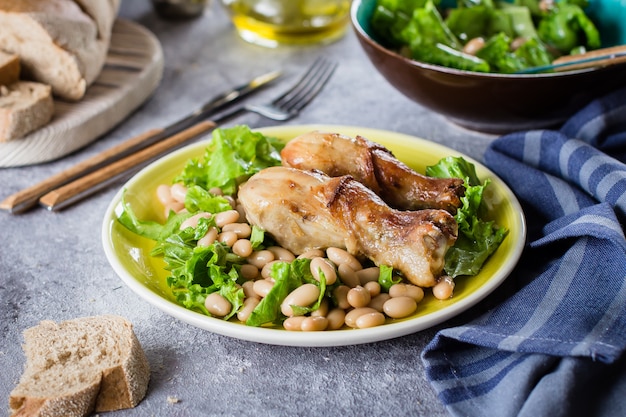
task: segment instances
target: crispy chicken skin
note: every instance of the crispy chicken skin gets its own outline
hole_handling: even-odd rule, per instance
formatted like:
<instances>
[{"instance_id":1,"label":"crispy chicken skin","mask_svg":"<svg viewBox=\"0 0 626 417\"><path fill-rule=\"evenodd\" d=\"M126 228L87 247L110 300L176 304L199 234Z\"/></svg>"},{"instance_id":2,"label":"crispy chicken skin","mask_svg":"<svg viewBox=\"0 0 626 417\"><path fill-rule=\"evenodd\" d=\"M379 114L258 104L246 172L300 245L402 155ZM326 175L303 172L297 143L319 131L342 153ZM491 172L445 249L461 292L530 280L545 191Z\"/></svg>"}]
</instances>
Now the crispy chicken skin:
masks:
<instances>
[{"instance_id":1,"label":"crispy chicken skin","mask_svg":"<svg viewBox=\"0 0 626 417\"><path fill-rule=\"evenodd\" d=\"M352 138L339 134L314 131L295 138L287 143L281 154L283 165L304 170L318 170L332 177L350 175L380 196L386 203L395 208L403 210L417 210L429 208L444 209L454 214L461 203L460 197L465 193L462 179L443 179L427 177L416 172L395 158L393 154L383 146L370 141L361 136Z\"/></svg>"},{"instance_id":2,"label":"crispy chicken skin","mask_svg":"<svg viewBox=\"0 0 626 417\"><path fill-rule=\"evenodd\" d=\"M416 211L401 211L391 208L373 192L350 176L330 177L322 173L286 167L273 167L262 170L239 187L239 200L244 208L249 222L262 228L282 246L297 254L304 253L307 249L334 247L344 248L354 255L367 257L379 265L385 264L397 269L410 281L418 286L429 287L435 285L443 269L445 252L456 241L457 225L452 215L445 210L431 209Z\"/></svg>"}]
</instances>

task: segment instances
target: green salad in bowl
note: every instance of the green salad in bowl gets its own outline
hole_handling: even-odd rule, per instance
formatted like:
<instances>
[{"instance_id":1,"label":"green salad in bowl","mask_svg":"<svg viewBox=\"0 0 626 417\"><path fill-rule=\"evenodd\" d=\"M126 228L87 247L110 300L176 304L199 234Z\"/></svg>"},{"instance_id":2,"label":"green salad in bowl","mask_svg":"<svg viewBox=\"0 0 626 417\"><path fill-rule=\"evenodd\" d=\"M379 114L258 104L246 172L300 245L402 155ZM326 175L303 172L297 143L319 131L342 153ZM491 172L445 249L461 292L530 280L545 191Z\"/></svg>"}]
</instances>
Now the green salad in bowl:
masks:
<instances>
[{"instance_id":1,"label":"green salad in bowl","mask_svg":"<svg viewBox=\"0 0 626 417\"><path fill-rule=\"evenodd\" d=\"M528 68L549 65L555 59L564 55L584 53L601 47L601 37L598 28L585 11L589 0L519 0L507 1L485 0L377 0L375 9L371 17L372 30L382 43L417 61L477 72L515 73Z\"/></svg>"}]
</instances>

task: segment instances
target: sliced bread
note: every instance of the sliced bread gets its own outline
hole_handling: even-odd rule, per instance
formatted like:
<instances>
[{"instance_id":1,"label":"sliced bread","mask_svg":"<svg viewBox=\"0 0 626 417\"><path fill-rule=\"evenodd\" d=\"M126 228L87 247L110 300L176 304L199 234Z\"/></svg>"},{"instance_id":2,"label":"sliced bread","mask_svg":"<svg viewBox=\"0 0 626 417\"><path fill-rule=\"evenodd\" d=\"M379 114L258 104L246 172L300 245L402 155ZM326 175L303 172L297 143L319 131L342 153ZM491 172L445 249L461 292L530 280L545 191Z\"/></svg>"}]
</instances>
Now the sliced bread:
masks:
<instances>
[{"instance_id":1,"label":"sliced bread","mask_svg":"<svg viewBox=\"0 0 626 417\"><path fill-rule=\"evenodd\" d=\"M59 323L44 321L24 332L25 343L23 347L27 361L25 370L18 385L10 394L9 405L12 411L12 417L39 416L63 417L86 416L93 412L102 412L134 407L144 398L148 386L150 370L148 362L130 323L121 316L104 315L75 319Z\"/></svg>"},{"instance_id":2,"label":"sliced bread","mask_svg":"<svg viewBox=\"0 0 626 417\"><path fill-rule=\"evenodd\" d=\"M0 86L5 85L11 84L19 80L20 70L20 63L19 58L16 54L11 54L0 51Z\"/></svg>"},{"instance_id":3,"label":"sliced bread","mask_svg":"<svg viewBox=\"0 0 626 417\"><path fill-rule=\"evenodd\" d=\"M0 85L0 142L5 142L20 138L33 131L47 124L51 119L54 113L54 103L52 97L50 86L35 82L19 81L12 84L6 85Z\"/></svg>"},{"instance_id":4,"label":"sliced bread","mask_svg":"<svg viewBox=\"0 0 626 417\"><path fill-rule=\"evenodd\" d=\"M62 99L73 101L80 100L84 95L87 88L101 72L109 48L112 26L119 4L119 0L0 0L0 44L4 50L18 55L21 61L23 77L50 85L54 95ZM97 22L89 13L98 14Z\"/></svg>"}]
</instances>

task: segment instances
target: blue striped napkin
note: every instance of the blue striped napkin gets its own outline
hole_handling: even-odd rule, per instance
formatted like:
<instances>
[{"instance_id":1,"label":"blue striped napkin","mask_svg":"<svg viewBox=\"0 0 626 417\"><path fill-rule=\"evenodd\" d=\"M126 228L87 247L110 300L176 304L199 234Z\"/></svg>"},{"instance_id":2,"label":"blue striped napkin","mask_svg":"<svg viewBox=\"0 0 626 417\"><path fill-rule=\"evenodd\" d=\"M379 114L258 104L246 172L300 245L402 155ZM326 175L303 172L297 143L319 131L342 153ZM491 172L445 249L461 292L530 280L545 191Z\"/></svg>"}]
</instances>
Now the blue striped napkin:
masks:
<instances>
[{"instance_id":1,"label":"blue striped napkin","mask_svg":"<svg viewBox=\"0 0 626 417\"><path fill-rule=\"evenodd\" d=\"M455 416L551 416L626 416L626 240L623 233L626 219L626 94L625 88L592 102L566 122L560 130L539 130L510 134L494 140L484 155L486 164L510 186L522 203L528 223L528 240L523 256L513 273L497 291L476 307L439 332L422 353L428 379L449 412Z\"/></svg>"}]
</instances>

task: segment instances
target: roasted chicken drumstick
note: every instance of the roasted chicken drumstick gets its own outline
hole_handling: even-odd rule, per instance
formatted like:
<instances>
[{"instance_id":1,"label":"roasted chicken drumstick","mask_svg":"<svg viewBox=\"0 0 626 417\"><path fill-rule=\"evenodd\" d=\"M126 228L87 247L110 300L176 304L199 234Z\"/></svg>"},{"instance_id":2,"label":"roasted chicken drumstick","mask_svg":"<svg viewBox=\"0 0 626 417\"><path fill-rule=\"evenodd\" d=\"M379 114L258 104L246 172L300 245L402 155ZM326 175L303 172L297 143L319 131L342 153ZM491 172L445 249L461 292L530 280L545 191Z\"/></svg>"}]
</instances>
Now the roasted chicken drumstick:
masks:
<instances>
[{"instance_id":1,"label":"roasted chicken drumstick","mask_svg":"<svg viewBox=\"0 0 626 417\"><path fill-rule=\"evenodd\" d=\"M334 247L345 248L352 254L366 256L378 265L386 264L398 270L411 282L422 287L434 286L443 270L445 253L456 241L457 225L452 215L445 210L429 209L418 211L401 211L391 208L373 192L350 176L330 177L322 173L285 167L273 167L262 170L240 186L238 198L245 210L249 222L262 228L282 246L299 255L309 249Z\"/></svg>"},{"instance_id":2,"label":"roasted chicken drumstick","mask_svg":"<svg viewBox=\"0 0 626 417\"><path fill-rule=\"evenodd\" d=\"M428 208L444 209L454 214L461 203L460 198L464 193L463 179L444 179L427 177L416 172L395 158L391 152L383 146L370 141L360 136L352 138L339 134L314 131L300 136L287 143L281 154L283 165L304 170L318 170L332 177L350 175L380 196L386 203L395 208L403 210L418 210Z\"/></svg>"}]
</instances>

